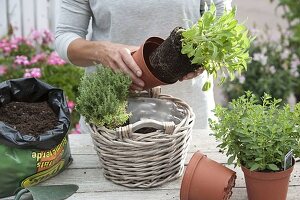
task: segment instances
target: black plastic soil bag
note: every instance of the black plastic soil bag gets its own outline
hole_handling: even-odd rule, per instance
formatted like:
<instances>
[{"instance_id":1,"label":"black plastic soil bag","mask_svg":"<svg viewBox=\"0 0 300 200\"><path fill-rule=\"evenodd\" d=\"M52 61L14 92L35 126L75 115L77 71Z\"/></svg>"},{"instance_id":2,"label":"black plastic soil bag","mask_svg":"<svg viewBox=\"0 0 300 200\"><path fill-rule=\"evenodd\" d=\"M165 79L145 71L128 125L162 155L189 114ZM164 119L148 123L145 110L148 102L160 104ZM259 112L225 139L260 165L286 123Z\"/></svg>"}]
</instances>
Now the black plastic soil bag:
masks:
<instances>
[{"instance_id":1,"label":"black plastic soil bag","mask_svg":"<svg viewBox=\"0 0 300 200\"><path fill-rule=\"evenodd\" d=\"M49 105L58 116L58 124L55 128L44 133L37 137L29 135L23 135L16 130L8 126L0 121L0 143L5 144L9 146L21 148L26 148L49 149L54 147L62 141L68 131L70 124L70 115L68 107L62 90L53 87L37 79L33 78L23 78L19 79L14 79L10 80L0 83L0 107L13 101L22 102L38 102L47 101Z\"/></svg>"},{"instance_id":2,"label":"black plastic soil bag","mask_svg":"<svg viewBox=\"0 0 300 200\"><path fill-rule=\"evenodd\" d=\"M40 102L47 101L49 105L58 116L58 125L52 130L47 131L37 136L28 135L20 132L0 121L0 198L13 195L20 189L35 185L52 177L65 169L72 161L67 132L70 125L69 110L62 90L53 87L35 78L23 78L10 80L0 83L0 107L11 102Z\"/></svg>"}]
</instances>

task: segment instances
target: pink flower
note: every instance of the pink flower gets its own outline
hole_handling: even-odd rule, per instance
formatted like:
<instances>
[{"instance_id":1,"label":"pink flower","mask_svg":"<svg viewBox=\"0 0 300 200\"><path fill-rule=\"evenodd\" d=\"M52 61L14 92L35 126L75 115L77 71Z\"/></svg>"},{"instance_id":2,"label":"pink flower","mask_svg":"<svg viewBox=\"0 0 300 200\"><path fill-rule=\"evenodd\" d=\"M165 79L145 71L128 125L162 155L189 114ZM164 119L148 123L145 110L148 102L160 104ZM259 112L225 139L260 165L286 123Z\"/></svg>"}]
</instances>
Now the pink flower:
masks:
<instances>
[{"instance_id":1,"label":"pink flower","mask_svg":"<svg viewBox=\"0 0 300 200\"><path fill-rule=\"evenodd\" d=\"M23 76L25 78L30 78L32 77L37 78L41 78L42 74L41 73L41 69L39 68L32 68L30 69L25 69L25 72Z\"/></svg>"},{"instance_id":2,"label":"pink flower","mask_svg":"<svg viewBox=\"0 0 300 200\"><path fill-rule=\"evenodd\" d=\"M16 56L14 63L20 65L24 65L25 66L30 65L30 62L28 61L28 57L23 55L19 56Z\"/></svg>"},{"instance_id":3,"label":"pink flower","mask_svg":"<svg viewBox=\"0 0 300 200\"><path fill-rule=\"evenodd\" d=\"M32 46L31 42L27 39L23 37L15 37L10 40L11 45L13 45L17 47L18 46L21 44L25 44L29 46Z\"/></svg>"},{"instance_id":4,"label":"pink flower","mask_svg":"<svg viewBox=\"0 0 300 200\"><path fill-rule=\"evenodd\" d=\"M2 49L2 50L5 55L9 54L12 50L17 49L17 46L16 45L11 43L7 40L6 39L2 39L1 41L0 39L0 49Z\"/></svg>"},{"instance_id":5,"label":"pink flower","mask_svg":"<svg viewBox=\"0 0 300 200\"><path fill-rule=\"evenodd\" d=\"M81 134L80 127L79 123L77 123L75 128L73 130L72 128L71 134Z\"/></svg>"},{"instance_id":6,"label":"pink flower","mask_svg":"<svg viewBox=\"0 0 300 200\"><path fill-rule=\"evenodd\" d=\"M0 65L0 76L5 75L7 71L7 67L4 65Z\"/></svg>"},{"instance_id":7,"label":"pink flower","mask_svg":"<svg viewBox=\"0 0 300 200\"><path fill-rule=\"evenodd\" d=\"M31 38L36 41L40 39L42 35L42 33L41 32L37 30L33 30L30 35Z\"/></svg>"},{"instance_id":8,"label":"pink flower","mask_svg":"<svg viewBox=\"0 0 300 200\"><path fill-rule=\"evenodd\" d=\"M42 34L42 43L44 44L48 44L54 41L54 38L52 33L48 30L44 30Z\"/></svg>"},{"instance_id":9,"label":"pink flower","mask_svg":"<svg viewBox=\"0 0 300 200\"><path fill-rule=\"evenodd\" d=\"M75 106L75 103L72 101L68 101L67 104L70 111L71 112L72 112Z\"/></svg>"},{"instance_id":10,"label":"pink flower","mask_svg":"<svg viewBox=\"0 0 300 200\"><path fill-rule=\"evenodd\" d=\"M64 65L66 62L61 58L59 56L56 52L52 52L48 58L48 59L47 63L51 65Z\"/></svg>"},{"instance_id":11,"label":"pink flower","mask_svg":"<svg viewBox=\"0 0 300 200\"><path fill-rule=\"evenodd\" d=\"M40 53L35 55L31 58L31 59L30 63L32 64L36 64L37 62L45 60L46 56L46 54L44 53Z\"/></svg>"}]
</instances>

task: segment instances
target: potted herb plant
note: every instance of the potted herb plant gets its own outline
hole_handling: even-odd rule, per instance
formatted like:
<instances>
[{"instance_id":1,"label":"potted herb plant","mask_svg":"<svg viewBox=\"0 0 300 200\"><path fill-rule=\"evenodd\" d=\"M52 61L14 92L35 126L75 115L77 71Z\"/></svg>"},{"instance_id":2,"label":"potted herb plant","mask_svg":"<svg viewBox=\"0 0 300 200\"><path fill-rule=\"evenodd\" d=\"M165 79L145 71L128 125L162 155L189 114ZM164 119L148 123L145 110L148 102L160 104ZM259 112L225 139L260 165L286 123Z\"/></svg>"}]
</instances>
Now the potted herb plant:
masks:
<instances>
[{"instance_id":1,"label":"potted herb plant","mask_svg":"<svg viewBox=\"0 0 300 200\"><path fill-rule=\"evenodd\" d=\"M149 38L145 43L133 56L137 63L146 75L149 70L158 81L156 85L173 83L177 81L185 75L198 69L202 68L207 71L208 75L218 76L218 71L221 71L222 81L229 75L233 79L235 71L240 72L246 69L247 63L250 59L248 52L249 46L252 39L248 35L247 28L235 19L236 9L229 11L224 11L224 13L219 19L216 15L216 8L214 4L211 4L210 9L206 11L196 24L187 29L176 27L165 41L157 39ZM211 83L207 80L202 89L205 90L210 89ZM146 88L153 87L154 83L149 84L145 79Z\"/></svg>"},{"instance_id":2,"label":"potted herb plant","mask_svg":"<svg viewBox=\"0 0 300 200\"><path fill-rule=\"evenodd\" d=\"M130 78L121 73L115 73L110 69L106 67L98 67L96 72L84 75L81 81L79 88L79 92L80 94L77 99L77 104L76 108L86 119L86 121L94 124L99 127L104 126L108 128L115 128L124 124L128 119L129 115L126 110L128 94L129 94L129 89L131 82Z\"/></svg>"},{"instance_id":3,"label":"potted herb plant","mask_svg":"<svg viewBox=\"0 0 300 200\"><path fill-rule=\"evenodd\" d=\"M272 99L271 95L265 94L262 98L262 104L258 104L258 98L249 91L242 96L229 102L229 108L221 107L220 105L216 107L215 114L218 120L210 120L210 126L214 133L214 136L221 142L219 148L229 156L228 163L230 164L236 161L236 165L241 165L244 172L248 196L249 200L265 200L263 199L281 200L286 199L290 175L292 171L295 161L293 157L300 157L300 103L296 104L293 110L287 103L283 107L279 106L281 99Z\"/></svg>"}]
</instances>

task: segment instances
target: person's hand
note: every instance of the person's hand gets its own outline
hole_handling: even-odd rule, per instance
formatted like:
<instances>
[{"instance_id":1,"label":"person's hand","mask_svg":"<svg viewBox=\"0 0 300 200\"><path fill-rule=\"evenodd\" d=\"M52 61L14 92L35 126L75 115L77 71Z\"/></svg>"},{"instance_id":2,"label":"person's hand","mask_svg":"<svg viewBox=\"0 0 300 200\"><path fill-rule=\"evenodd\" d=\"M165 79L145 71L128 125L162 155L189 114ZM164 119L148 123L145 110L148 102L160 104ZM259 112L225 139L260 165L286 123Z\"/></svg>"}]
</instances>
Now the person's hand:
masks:
<instances>
[{"instance_id":1,"label":"person's hand","mask_svg":"<svg viewBox=\"0 0 300 200\"><path fill-rule=\"evenodd\" d=\"M196 77L203 73L204 70L201 66L200 68L193 72L191 72L186 75L179 80L180 81L191 79Z\"/></svg>"},{"instance_id":2,"label":"person's hand","mask_svg":"<svg viewBox=\"0 0 300 200\"><path fill-rule=\"evenodd\" d=\"M133 83L132 84L130 89L133 90L143 90L144 84L144 83L140 77L142 76L142 72L138 65L136 63L131 55L131 52L135 51L140 47L120 44L108 42L106 41L101 41L99 45L100 45L99 49L98 56L97 56L99 60L103 65L111 67L115 72L122 72L128 75L131 79Z\"/></svg>"}]
</instances>

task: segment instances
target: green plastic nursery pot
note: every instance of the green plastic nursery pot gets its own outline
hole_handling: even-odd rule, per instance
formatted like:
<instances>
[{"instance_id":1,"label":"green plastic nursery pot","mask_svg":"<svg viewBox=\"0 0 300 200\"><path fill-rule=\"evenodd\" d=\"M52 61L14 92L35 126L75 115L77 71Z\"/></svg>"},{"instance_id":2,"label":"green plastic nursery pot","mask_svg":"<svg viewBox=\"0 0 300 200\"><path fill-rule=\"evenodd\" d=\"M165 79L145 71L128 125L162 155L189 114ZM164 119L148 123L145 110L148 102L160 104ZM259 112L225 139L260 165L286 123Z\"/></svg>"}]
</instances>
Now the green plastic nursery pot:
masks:
<instances>
[{"instance_id":1,"label":"green plastic nursery pot","mask_svg":"<svg viewBox=\"0 0 300 200\"><path fill-rule=\"evenodd\" d=\"M232 189L235 185L236 173L230 169L208 158L203 154L199 151L194 154L189 163L186 170L182 181L180 193L180 200L226 200L230 198L232 194Z\"/></svg>"},{"instance_id":2,"label":"green plastic nursery pot","mask_svg":"<svg viewBox=\"0 0 300 200\"><path fill-rule=\"evenodd\" d=\"M276 172L259 172L251 171L248 169L242 166L242 170L244 173L247 190L248 198L250 200L286 200L287 195L290 176L293 170L294 166L293 166L288 169L284 171Z\"/></svg>"},{"instance_id":3,"label":"green plastic nursery pot","mask_svg":"<svg viewBox=\"0 0 300 200\"><path fill-rule=\"evenodd\" d=\"M149 89L158 86L162 85L171 84L175 82L169 83L167 83L163 82L156 78L150 70L151 69L150 64L149 57L154 50L161 44L165 41L161 38L157 37L149 37L145 42L137 51L132 53L133 58L142 71L142 76L141 78L145 83L144 89Z\"/></svg>"}]
</instances>

